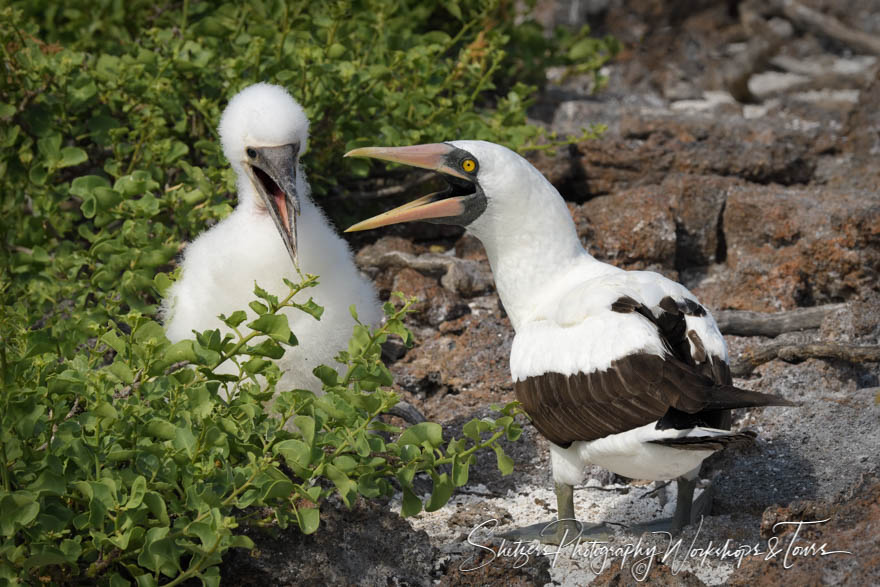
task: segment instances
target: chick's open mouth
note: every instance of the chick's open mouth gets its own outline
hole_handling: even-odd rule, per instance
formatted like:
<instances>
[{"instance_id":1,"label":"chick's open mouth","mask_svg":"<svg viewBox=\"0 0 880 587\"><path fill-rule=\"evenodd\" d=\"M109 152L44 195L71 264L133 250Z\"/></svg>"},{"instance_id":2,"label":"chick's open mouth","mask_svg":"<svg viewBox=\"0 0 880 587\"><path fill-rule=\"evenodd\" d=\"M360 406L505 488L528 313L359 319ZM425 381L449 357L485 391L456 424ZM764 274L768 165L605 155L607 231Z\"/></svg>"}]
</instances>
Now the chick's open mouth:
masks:
<instances>
[{"instance_id":1,"label":"chick's open mouth","mask_svg":"<svg viewBox=\"0 0 880 587\"><path fill-rule=\"evenodd\" d=\"M261 184L264 191L271 199L274 204L275 210L282 220L282 224L287 232L290 233L290 226L286 200L287 196L278 184L265 171L254 165L251 167L255 176Z\"/></svg>"}]
</instances>

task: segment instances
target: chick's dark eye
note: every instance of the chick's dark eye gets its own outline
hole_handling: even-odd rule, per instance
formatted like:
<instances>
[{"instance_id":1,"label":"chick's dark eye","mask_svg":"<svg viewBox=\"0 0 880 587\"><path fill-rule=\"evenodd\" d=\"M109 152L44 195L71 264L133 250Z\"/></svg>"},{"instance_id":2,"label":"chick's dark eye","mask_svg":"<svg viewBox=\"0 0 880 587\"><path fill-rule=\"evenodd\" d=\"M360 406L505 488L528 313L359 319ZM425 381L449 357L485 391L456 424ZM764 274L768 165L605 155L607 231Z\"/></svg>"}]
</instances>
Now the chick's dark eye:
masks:
<instances>
[{"instance_id":1,"label":"chick's dark eye","mask_svg":"<svg viewBox=\"0 0 880 587\"><path fill-rule=\"evenodd\" d=\"M251 148L247 148L246 153L248 157L252 159L256 157L257 155L255 149Z\"/></svg>"}]
</instances>

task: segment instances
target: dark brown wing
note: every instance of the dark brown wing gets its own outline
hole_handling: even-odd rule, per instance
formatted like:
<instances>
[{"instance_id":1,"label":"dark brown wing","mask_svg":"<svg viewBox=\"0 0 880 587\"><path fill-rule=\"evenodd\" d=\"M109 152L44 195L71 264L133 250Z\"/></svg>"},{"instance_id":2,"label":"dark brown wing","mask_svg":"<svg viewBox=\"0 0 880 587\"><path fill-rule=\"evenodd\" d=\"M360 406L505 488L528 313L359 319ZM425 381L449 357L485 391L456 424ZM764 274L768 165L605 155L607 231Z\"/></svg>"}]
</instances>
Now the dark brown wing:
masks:
<instances>
[{"instance_id":1,"label":"dark brown wing","mask_svg":"<svg viewBox=\"0 0 880 587\"><path fill-rule=\"evenodd\" d=\"M570 375L550 372L530 377L515 383L515 393L538 430L551 441L561 446L567 446L576 441L587 441L622 432L659 420L663 427L688 428L696 425L717 426L726 411L733 408L763 405L789 405L789 403L771 396L730 386L729 369L709 366L709 372L690 355L683 309L669 297L658 318L654 316L647 307L626 296L616 301L610 309L619 312L638 312L654 323L670 352L665 356L643 353L627 355L615 360L606 370ZM719 358L715 363L724 364ZM686 307L687 311L699 311Z\"/></svg>"},{"instance_id":2,"label":"dark brown wing","mask_svg":"<svg viewBox=\"0 0 880 587\"><path fill-rule=\"evenodd\" d=\"M722 357L710 355L697 332L687 328L686 316L701 318L707 316L707 311L699 303L687 298L676 299L670 296L663 297L658 304L659 315L655 316L650 308L625 295L613 304L611 310L637 312L652 322L656 326L661 337L675 358L696 369L719 385L733 385L729 365ZM730 429L732 419L730 410L704 410L691 414L671 406L658 423L658 429L687 429L696 426L704 426L719 429Z\"/></svg>"}]
</instances>

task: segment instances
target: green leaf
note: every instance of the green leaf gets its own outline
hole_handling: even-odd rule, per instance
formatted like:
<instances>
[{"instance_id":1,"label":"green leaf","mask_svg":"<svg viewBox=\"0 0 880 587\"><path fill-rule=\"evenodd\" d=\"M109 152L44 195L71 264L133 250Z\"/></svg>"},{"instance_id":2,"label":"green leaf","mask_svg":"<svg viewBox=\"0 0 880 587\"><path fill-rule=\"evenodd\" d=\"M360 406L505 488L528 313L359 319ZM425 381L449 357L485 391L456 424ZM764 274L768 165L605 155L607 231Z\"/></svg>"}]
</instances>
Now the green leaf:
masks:
<instances>
[{"instance_id":1,"label":"green leaf","mask_svg":"<svg viewBox=\"0 0 880 587\"><path fill-rule=\"evenodd\" d=\"M116 351L117 353L124 354L127 348L126 342L119 337L116 333L111 331L104 334L100 340L109 347Z\"/></svg>"},{"instance_id":2,"label":"green leaf","mask_svg":"<svg viewBox=\"0 0 880 587\"><path fill-rule=\"evenodd\" d=\"M289 496L294 492L295 486L291 481L287 479L273 481L265 486L264 488L262 499L265 502L272 499L279 498L285 498Z\"/></svg>"},{"instance_id":3,"label":"green leaf","mask_svg":"<svg viewBox=\"0 0 880 587\"><path fill-rule=\"evenodd\" d=\"M98 188L110 188L110 183L106 178L94 175L87 175L75 178L71 183L70 192L72 195L84 198L91 195Z\"/></svg>"},{"instance_id":4,"label":"green leaf","mask_svg":"<svg viewBox=\"0 0 880 587\"><path fill-rule=\"evenodd\" d=\"M325 365L320 365L311 372L320 379L324 386L331 387L337 386L339 383L339 376L337 370Z\"/></svg>"},{"instance_id":5,"label":"green leaf","mask_svg":"<svg viewBox=\"0 0 880 587\"><path fill-rule=\"evenodd\" d=\"M182 361L195 362L197 359L194 349L193 341L189 340L183 340L175 343L170 346L165 348L163 353L162 360L170 364L177 363Z\"/></svg>"},{"instance_id":6,"label":"green leaf","mask_svg":"<svg viewBox=\"0 0 880 587\"><path fill-rule=\"evenodd\" d=\"M453 483L456 487L460 487L466 485L468 481L470 460L468 457L463 459L458 455L456 455L453 461L451 478Z\"/></svg>"},{"instance_id":7,"label":"green leaf","mask_svg":"<svg viewBox=\"0 0 880 587\"><path fill-rule=\"evenodd\" d=\"M159 184L150 175L147 171L139 170L119 178L114 184L113 189L118 192L125 198L131 198L159 188Z\"/></svg>"},{"instance_id":8,"label":"green leaf","mask_svg":"<svg viewBox=\"0 0 880 587\"><path fill-rule=\"evenodd\" d=\"M271 361L257 357L254 357L243 364L244 371L248 374L255 375L253 374L258 374L265 370L268 366L273 365Z\"/></svg>"},{"instance_id":9,"label":"green leaf","mask_svg":"<svg viewBox=\"0 0 880 587\"><path fill-rule=\"evenodd\" d=\"M78 165L87 161L88 159L86 152L80 148L72 147L65 147L61 150L60 159L57 165L60 168L68 167Z\"/></svg>"},{"instance_id":10,"label":"green leaf","mask_svg":"<svg viewBox=\"0 0 880 587\"><path fill-rule=\"evenodd\" d=\"M350 473L354 470L358 463L352 456L344 454L341 455L333 459L332 464L341 471L345 473Z\"/></svg>"},{"instance_id":11,"label":"green leaf","mask_svg":"<svg viewBox=\"0 0 880 587\"><path fill-rule=\"evenodd\" d=\"M123 509L136 509L143 503L146 492L147 485L146 480L143 476L139 475L132 484L128 500Z\"/></svg>"},{"instance_id":12,"label":"green leaf","mask_svg":"<svg viewBox=\"0 0 880 587\"><path fill-rule=\"evenodd\" d=\"M247 317L246 312L239 310L234 312L228 317L221 316L222 321L227 325L234 328L241 324Z\"/></svg>"},{"instance_id":13,"label":"green leaf","mask_svg":"<svg viewBox=\"0 0 880 587\"><path fill-rule=\"evenodd\" d=\"M192 458L196 449L197 440L192 430L185 425L175 427L172 445L176 449L184 451L189 458Z\"/></svg>"},{"instance_id":14,"label":"green leaf","mask_svg":"<svg viewBox=\"0 0 880 587\"><path fill-rule=\"evenodd\" d=\"M68 556L56 549L50 547L45 549L41 552L30 557L26 560L22 566L27 570L52 565L58 565L67 564L72 562Z\"/></svg>"},{"instance_id":15,"label":"green leaf","mask_svg":"<svg viewBox=\"0 0 880 587\"><path fill-rule=\"evenodd\" d=\"M37 142L39 152L44 155L51 165L54 165L61 157L61 152L62 136L56 133L39 139Z\"/></svg>"},{"instance_id":16,"label":"green leaf","mask_svg":"<svg viewBox=\"0 0 880 587\"><path fill-rule=\"evenodd\" d=\"M145 544L138 557L138 564L154 572L160 572L169 577L173 577L182 570L179 561L183 551L175 546L174 541L168 538L169 528L165 527L155 527L149 529L145 536Z\"/></svg>"},{"instance_id":17,"label":"green leaf","mask_svg":"<svg viewBox=\"0 0 880 587\"><path fill-rule=\"evenodd\" d=\"M445 505L449 500L454 489L454 486L447 473L438 474L432 471L433 489L429 500L424 509L428 512L436 511Z\"/></svg>"},{"instance_id":18,"label":"green leaf","mask_svg":"<svg viewBox=\"0 0 880 587\"><path fill-rule=\"evenodd\" d=\"M350 508L357 494L357 484L353 481L341 470L331 464L327 464L324 468L325 474L336 486L340 496L345 504Z\"/></svg>"},{"instance_id":19,"label":"green leaf","mask_svg":"<svg viewBox=\"0 0 880 587\"><path fill-rule=\"evenodd\" d=\"M311 447L314 446L315 436L315 421L313 417L305 415L299 415L293 418L294 424L301 433L306 444Z\"/></svg>"},{"instance_id":20,"label":"green leaf","mask_svg":"<svg viewBox=\"0 0 880 587\"><path fill-rule=\"evenodd\" d=\"M280 359L284 354L284 349L275 341L270 338L262 340L258 345L247 347L247 353L252 355L265 356L274 359Z\"/></svg>"},{"instance_id":21,"label":"green leaf","mask_svg":"<svg viewBox=\"0 0 880 587\"><path fill-rule=\"evenodd\" d=\"M295 307L319 320L323 314L324 308L315 303L310 297L309 300L304 304L296 304Z\"/></svg>"},{"instance_id":22,"label":"green leaf","mask_svg":"<svg viewBox=\"0 0 880 587\"><path fill-rule=\"evenodd\" d=\"M509 456L505 454L501 446L494 444L493 449L496 455L498 469L503 475L507 475L513 472L514 466L514 462Z\"/></svg>"},{"instance_id":23,"label":"green leaf","mask_svg":"<svg viewBox=\"0 0 880 587\"><path fill-rule=\"evenodd\" d=\"M320 520L319 509L315 508L299 507L296 511L297 521L301 531L307 535L314 533L318 528Z\"/></svg>"},{"instance_id":24,"label":"green leaf","mask_svg":"<svg viewBox=\"0 0 880 587\"><path fill-rule=\"evenodd\" d=\"M91 412L98 417L110 421L118 420L118 413L111 403L105 401L98 404Z\"/></svg>"},{"instance_id":25,"label":"green leaf","mask_svg":"<svg viewBox=\"0 0 880 587\"><path fill-rule=\"evenodd\" d=\"M168 526L170 523L170 519L167 513L166 503L160 494L155 491L148 491L144 494L143 503L147 505L151 513L158 522L164 526Z\"/></svg>"},{"instance_id":26,"label":"green leaf","mask_svg":"<svg viewBox=\"0 0 880 587\"><path fill-rule=\"evenodd\" d=\"M49 470L43 470L34 482L27 487L28 491L41 495L55 495L60 496L66 493L67 484L64 477Z\"/></svg>"},{"instance_id":27,"label":"green leaf","mask_svg":"<svg viewBox=\"0 0 880 587\"><path fill-rule=\"evenodd\" d=\"M422 502L412 491L409 487L403 486L402 489L403 497L402 495L401 516L404 517L408 517L416 515L422 511Z\"/></svg>"},{"instance_id":28,"label":"green leaf","mask_svg":"<svg viewBox=\"0 0 880 587\"><path fill-rule=\"evenodd\" d=\"M418 424L411 426L404 431L398 440L398 444L402 446L408 444L417 445L421 445L426 442L432 447L438 447L443 443L442 434L442 428L439 424L432 422L423 422Z\"/></svg>"},{"instance_id":29,"label":"green leaf","mask_svg":"<svg viewBox=\"0 0 880 587\"><path fill-rule=\"evenodd\" d=\"M273 339L288 344L292 344L292 333L288 324L287 316L283 314L264 314L247 325L251 329L265 334L269 336Z\"/></svg>"},{"instance_id":30,"label":"green leaf","mask_svg":"<svg viewBox=\"0 0 880 587\"><path fill-rule=\"evenodd\" d=\"M349 341L348 347L348 351L351 356L358 356L362 355L369 345L370 341L370 335L369 328L364 325L358 324L354 327L352 336Z\"/></svg>"},{"instance_id":31,"label":"green leaf","mask_svg":"<svg viewBox=\"0 0 880 587\"><path fill-rule=\"evenodd\" d=\"M290 439L276 443L273 448L274 454L282 456L291 466L302 468L307 467L311 462L312 448L304 442L297 439Z\"/></svg>"},{"instance_id":32,"label":"green leaf","mask_svg":"<svg viewBox=\"0 0 880 587\"><path fill-rule=\"evenodd\" d=\"M258 297L267 301L270 307L278 307L278 300L277 296L270 294L265 290L255 283L254 294Z\"/></svg>"},{"instance_id":33,"label":"green leaf","mask_svg":"<svg viewBox=\"0 0 880 587\"><path fill-rule=\"evenodd\" d=\"M176 433L176 427L170 423L159 418L153 418L146 424L146 432L151 436L164 440L174 440Z\"/></svg>"},{"instance_id":34,"label":"green leaf","mask_svg":"<svg viewBox=\"0 0 880 587\"><path fill-rule=\"evenodd\" d=\"M10 493L0 491L0 536L12 537L19 528L27 526L34 520L39 512L40 507L35 498L34 494L28 491L17 491Z\"/></svg>"},{"instance_id":35,"label":"green leaf","mask_svg":"<svg viewBox=\"0 0 880 587\"><path fill-rule=\"evenodd\" d=\"M462 22L463 16L457 0L445 0L444 5L448 12L456 19Z\"/></svg>"},{"instance_id":36,"label":"green leaf","mask_svg":"<svg viewBox=\"0 0 880 587\"><path fill-rule=\"evenodd\" d=\"M377 482L377 475L363 475L358 480L358 492L365 497L370 498L378 497L383 494L381 487Z\"/></svg>"}]
</instances>

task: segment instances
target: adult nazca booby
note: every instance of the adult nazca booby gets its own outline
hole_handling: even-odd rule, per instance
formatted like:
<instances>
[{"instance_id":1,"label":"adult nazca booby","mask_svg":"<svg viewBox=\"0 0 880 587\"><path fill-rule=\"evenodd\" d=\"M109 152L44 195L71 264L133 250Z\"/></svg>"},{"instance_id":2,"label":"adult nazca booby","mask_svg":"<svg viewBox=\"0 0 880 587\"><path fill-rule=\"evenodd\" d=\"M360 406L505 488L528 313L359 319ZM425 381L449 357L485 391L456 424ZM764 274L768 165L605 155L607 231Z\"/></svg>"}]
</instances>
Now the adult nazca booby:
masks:
<instances>
[{"instance_id":1,"label":"adult nazca booby","mask_svg":"<svg viewBox=\"0 0 880 587\"><path fill-rule=\"evenodd\" d=\"M261 82L246 88L231 99L221 118L219 129L224 154L237 174L238 203L234 211L187 246L181 263L182 277L168 290L163 306L167 337L173 342L193 336L193 332L219 327L223 332L230 331L217 316L245 309L250 320L257 317L247 305L254 299L254 282L269 292L283 298L288 290L282 280L300 281L298 270L319 276L319 284L307 292L325 309L319 321L293 307L283 310L300 344L288 350L277 363L284 373L278 389L300 388L320 392L321 384L311 371L320 364L334 365L333 356L346 347L354 325L348 306L354 304L363 324L376 324L383 316L373 286L359 273L348 247L310 197L310 189L299 161L307 147L309 122L302 108L283 88ZM220 367L223 372L235 372L234 364Z\"/></svg>"},{"instance_id":2,"label":"adult nazca booby","mask_svg":"<svg viewBox=\"0 0 880 587\"><path fill-rule=\"evenodd\" d=\"M732 386L726 344L713 318L685 287L651 271L625 271L597 260L583 249L567 206L557 191L529 162L505 147L481 141L451 141L446 143L399 147L371 147L352 150L346 156L370 157L435 170L445 177L450 187L350 227L349 231L369 229L404 221L420 220L463 225L485 246L499 295L516 332L509 361L516 395L538 431L551 442L551 459L558 504L558 525L541 524L515 532L514 537L558 542L577 533L572 487L582 480L584 464L596 464L627 477L656 480L677 479L678 491L675 515L667 524L653 524L654 529L671 526L675 532L690 522L694 488L702 460L726 445L753 440L753 432L729 433L731 408L792 404L783 399Z\"/></svg>"}]
</instances>

